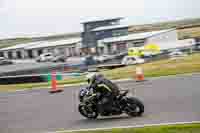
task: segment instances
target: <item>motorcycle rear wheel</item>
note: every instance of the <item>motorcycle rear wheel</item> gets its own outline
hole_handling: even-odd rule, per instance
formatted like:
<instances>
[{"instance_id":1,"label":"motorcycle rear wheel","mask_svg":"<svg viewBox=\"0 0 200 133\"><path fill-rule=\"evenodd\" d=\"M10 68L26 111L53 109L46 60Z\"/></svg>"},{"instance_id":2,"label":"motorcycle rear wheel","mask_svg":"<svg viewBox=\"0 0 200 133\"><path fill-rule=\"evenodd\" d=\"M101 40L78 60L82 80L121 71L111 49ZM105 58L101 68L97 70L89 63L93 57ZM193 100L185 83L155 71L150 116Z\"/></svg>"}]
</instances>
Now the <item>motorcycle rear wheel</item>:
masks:
<instances>
[{"instance_id":1,"label":"motorcycle rear wheel","mask_svg":"<svg viewBox=\"0 0 200 133\"><path fill-rule=\"evenodd\" d=\"M137 116L141 116L144 112L144 106L142 102L138 99L133 97L131 97L127 98L127 100L126 113L130 116L134 117Z\"/></svg>"}]
</instances>

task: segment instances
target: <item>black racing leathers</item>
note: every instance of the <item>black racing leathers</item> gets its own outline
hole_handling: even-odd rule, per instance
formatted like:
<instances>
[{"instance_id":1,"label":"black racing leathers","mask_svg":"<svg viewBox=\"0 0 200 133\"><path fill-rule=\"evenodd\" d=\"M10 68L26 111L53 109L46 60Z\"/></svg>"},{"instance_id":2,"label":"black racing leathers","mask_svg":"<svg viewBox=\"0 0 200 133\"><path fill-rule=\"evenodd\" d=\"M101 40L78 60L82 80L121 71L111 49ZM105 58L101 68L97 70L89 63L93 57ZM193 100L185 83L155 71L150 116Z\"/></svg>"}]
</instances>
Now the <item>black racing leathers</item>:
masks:
<instances>
[{"instance_id":1,"label":"black racing leathers","mask_svg":"<svg viewBox=\"0 0 200 133\"><path fill-rule=\"evenodd\" d=\"M100 93L99 102L98 104L99 110L101 113L106 112L111 112L112 107L114 98L118 95L119 95L119 87L115 84L113 83L109 80L101 76L95 76L91 81L90 87L93 88L94 93Z\"/></svg>"}]
</instances>

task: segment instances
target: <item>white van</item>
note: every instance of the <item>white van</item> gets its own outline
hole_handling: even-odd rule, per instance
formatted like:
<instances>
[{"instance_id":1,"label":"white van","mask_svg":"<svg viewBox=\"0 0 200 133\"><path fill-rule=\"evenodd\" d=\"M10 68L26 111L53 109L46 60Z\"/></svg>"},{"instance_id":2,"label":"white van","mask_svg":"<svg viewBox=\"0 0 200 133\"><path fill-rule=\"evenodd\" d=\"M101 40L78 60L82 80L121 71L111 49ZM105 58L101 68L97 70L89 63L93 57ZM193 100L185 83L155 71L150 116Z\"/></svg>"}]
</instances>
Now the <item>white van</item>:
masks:
<instances>
[{"instance_id":1,"label":"white van","mask_svg":"<svg viewBox=\"0 0 200 133\"><path fill-rule=\"evenodd\" d=\"M146 61L144 59L134 56L125 56L122 60L121 64L126 65L140 64L144 63Z\"/></svg>"},{"instance_id":2,"label":"white van","mask_svg":"<svg viewBox=\"0 0 200 133\"><path fill-rule=\"evenodd\" d=\"M43 54L42 54L37 58L36 59L37 62L42 62L51 61L54 57L52 53L45 53Z\"/></svg>"}]
</instances>

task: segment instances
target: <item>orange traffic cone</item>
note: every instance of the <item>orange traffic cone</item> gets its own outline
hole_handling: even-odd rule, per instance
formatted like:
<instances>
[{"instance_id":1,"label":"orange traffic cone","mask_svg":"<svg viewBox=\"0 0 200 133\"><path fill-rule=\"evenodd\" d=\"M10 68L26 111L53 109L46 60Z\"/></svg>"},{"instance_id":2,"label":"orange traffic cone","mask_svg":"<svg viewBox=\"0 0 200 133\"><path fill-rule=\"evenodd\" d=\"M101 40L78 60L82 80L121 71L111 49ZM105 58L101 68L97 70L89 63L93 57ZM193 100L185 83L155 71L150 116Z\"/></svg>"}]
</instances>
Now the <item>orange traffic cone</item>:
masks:
<instances>
[{"instance_id":1,"label":"orange traffic cone","mask_svg":"<svg viewBox=\"0 0 200 133\"><path fill-rule=\"evenodd\" d=\"M145 80L144 77L143 71L141 67L137 67L136 70L136 82L144 81Z\"/></svg>"},{"instance_id":2,"label":"orange traffic cone","mask_svg":"<svg viewBox=\"0 0 200 133\"><path fill-rule=\"evenodd\" d=\"M62 92L63 90L62 89L58 89L57 86L56 76L56 72L52 72L52 74L51 78L52 76L51 81L51 90L48 92L53 93Z\"/></svg>"}]
</instances>

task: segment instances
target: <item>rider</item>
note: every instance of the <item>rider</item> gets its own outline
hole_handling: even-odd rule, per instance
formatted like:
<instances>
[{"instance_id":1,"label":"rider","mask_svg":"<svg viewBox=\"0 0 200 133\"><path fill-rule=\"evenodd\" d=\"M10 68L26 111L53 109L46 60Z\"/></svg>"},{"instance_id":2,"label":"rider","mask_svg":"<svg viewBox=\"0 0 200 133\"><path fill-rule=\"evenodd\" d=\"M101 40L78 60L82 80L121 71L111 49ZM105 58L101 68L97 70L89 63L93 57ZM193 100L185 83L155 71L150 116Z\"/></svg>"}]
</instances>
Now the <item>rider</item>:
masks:
<instances>
[{"instance_id":1,"label":"rider","mask_svg":"<svg viewBox=\"0 0 200 133\"><path fill-rule=\"evenodd\" d=\"M88 81L89 85L89 88L92 88L94 92L94 93L99 94L98 98L99 96L98 108L101 113L108 113L116 109L112 108L114 98L119 95L119 87L115 84L113 83L109 80L105 78L102 74L96 73L92 73L88 75L87 76Z\"/></svg>"}]
</instances>

